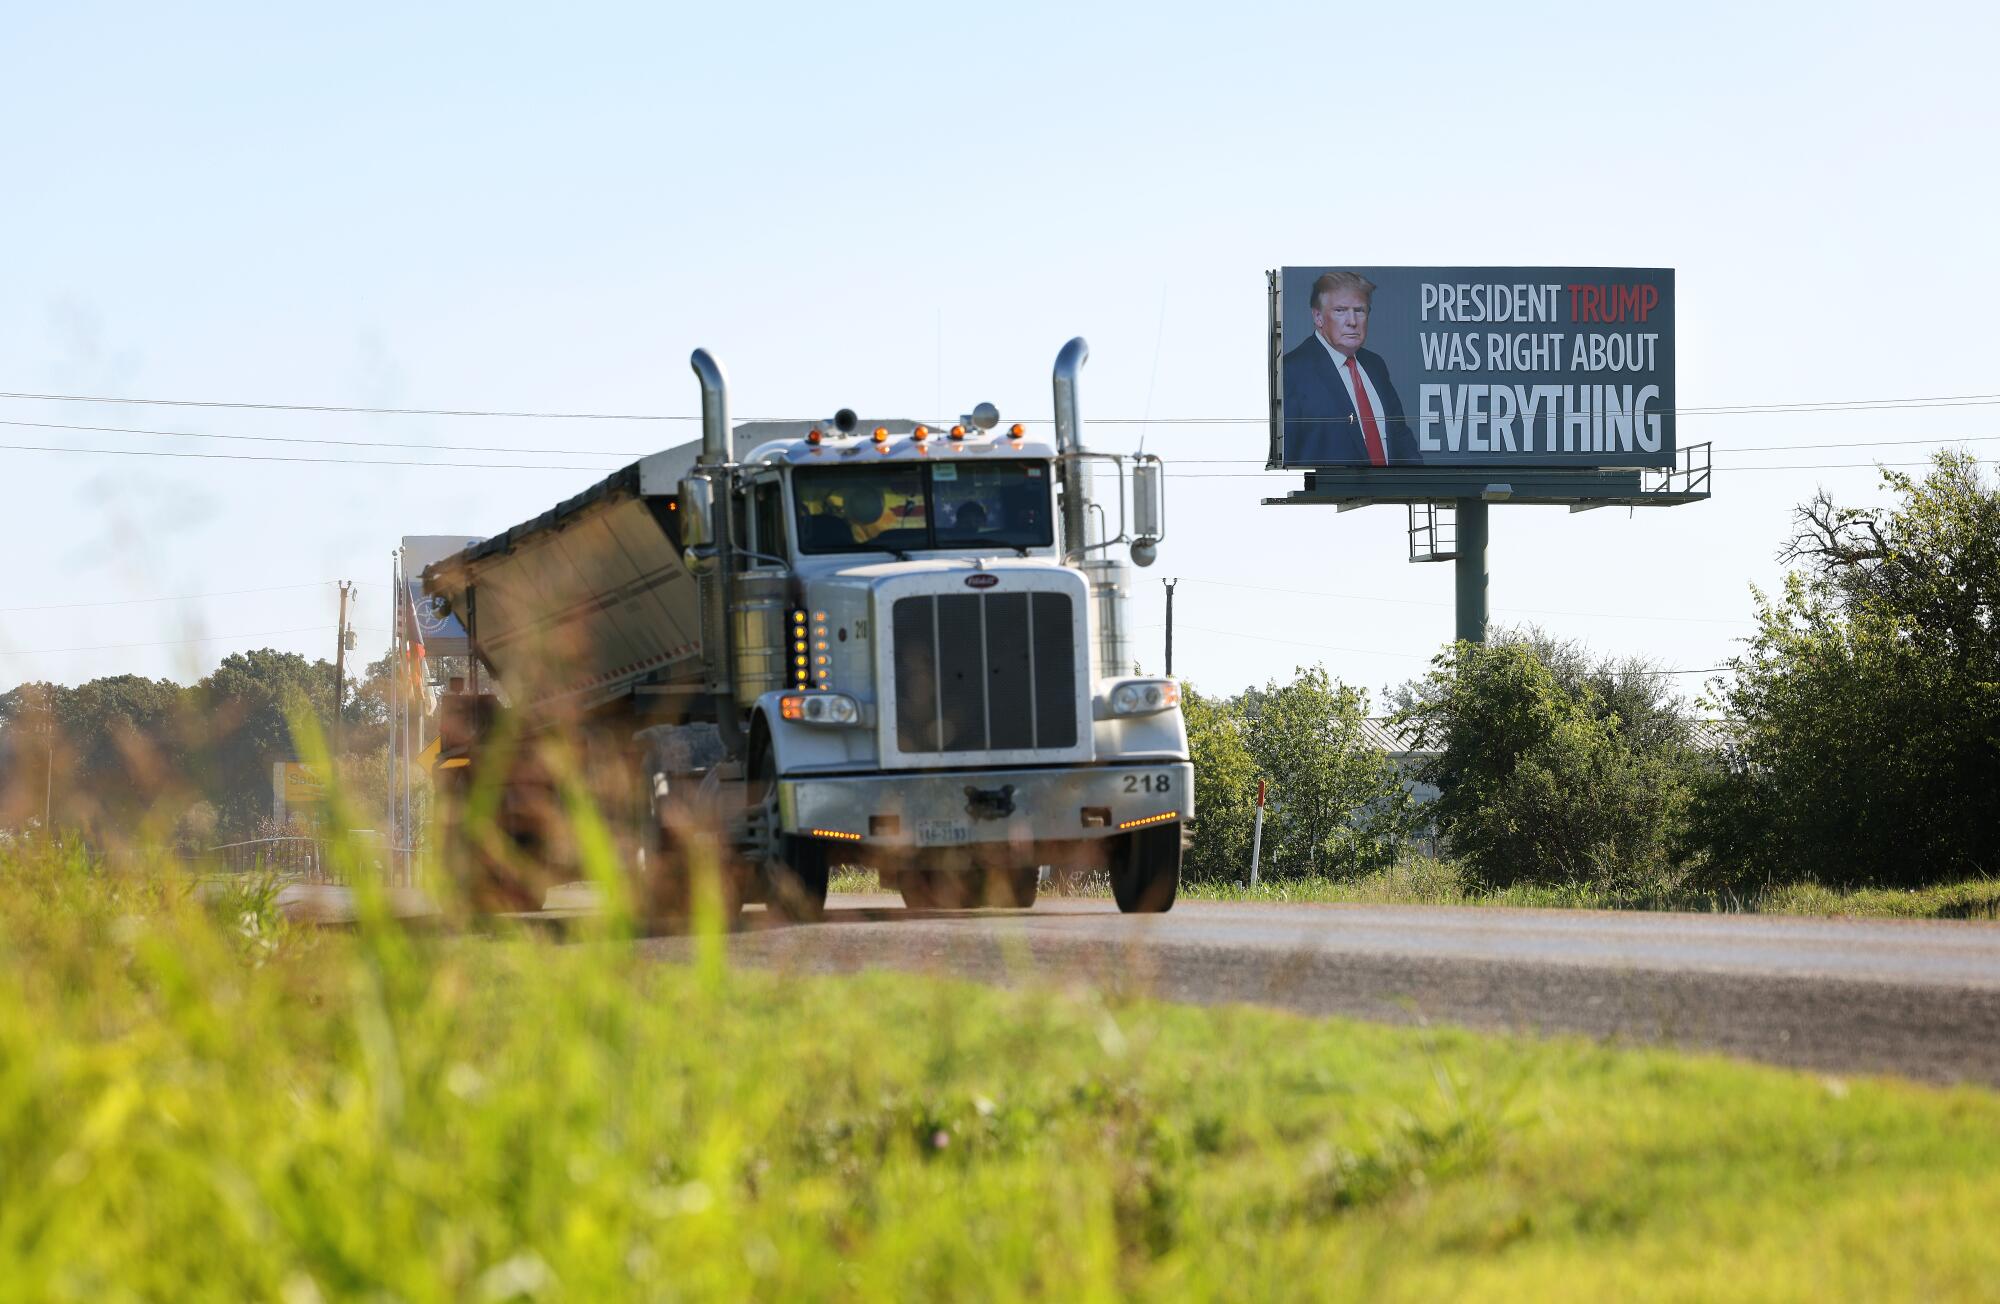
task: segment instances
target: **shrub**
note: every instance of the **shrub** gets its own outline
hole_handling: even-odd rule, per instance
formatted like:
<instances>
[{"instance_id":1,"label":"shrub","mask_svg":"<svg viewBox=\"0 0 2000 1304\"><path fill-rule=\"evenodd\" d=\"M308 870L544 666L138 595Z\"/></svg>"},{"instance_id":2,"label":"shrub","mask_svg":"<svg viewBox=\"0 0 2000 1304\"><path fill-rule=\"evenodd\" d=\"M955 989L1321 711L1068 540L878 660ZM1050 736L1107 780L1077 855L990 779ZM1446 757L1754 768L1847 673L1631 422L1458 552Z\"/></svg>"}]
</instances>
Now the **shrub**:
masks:
<instances>
[{"instance_id":1,"label":"shrub","mask_svg":"<svg viewBox=\"0 0 2000 1304\"><path fill-rule=\"evenodd\" d=\"M1487 888L1537 883L1587 885L1615 894L1661 891L1676 877L1670 835L1684 811L1699 770L1685 716L1640 663L1592 663L1580 648L1531 634L1504 637L1492 645L1459 644L1438 658L1430 675L1404 692L1397 718L1435 758L1421 766L1418 776L1441 790L1432 812L1454 856Z\"/></svg>"},{"instance_id":2,"label":"shrub","mask_svg":"<svg viewBox=\"0 0 2000 1304\"><path fill-rule=\"evenodd\" d=\"M1757 594L1758 631L1715 694L1738 731L1736 765L1706 783L1695 806L1689 846L1715 878L1806 880L1842 885L1918 886L2000 871L2000 820L1993 815L1993 794L2000 785L2000 496L1968 455L1944 452L1923 480L1885 470L1884 481L1901 500L1887 511L1838 507L1824 491L1796 511L1794 534L1779 556L1797 565L1777 599Z\"/></svg>"}]
</instances>

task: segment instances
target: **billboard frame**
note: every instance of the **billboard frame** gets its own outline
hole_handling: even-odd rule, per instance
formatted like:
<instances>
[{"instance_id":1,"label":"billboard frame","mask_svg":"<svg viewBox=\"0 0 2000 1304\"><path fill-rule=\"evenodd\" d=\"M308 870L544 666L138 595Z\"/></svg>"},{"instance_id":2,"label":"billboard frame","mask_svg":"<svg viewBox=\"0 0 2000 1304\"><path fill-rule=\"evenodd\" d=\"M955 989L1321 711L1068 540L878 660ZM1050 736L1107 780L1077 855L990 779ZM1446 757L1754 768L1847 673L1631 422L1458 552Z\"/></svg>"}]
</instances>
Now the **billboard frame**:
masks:
<instances>
[{"instance_id":1,"label":"billboard frame","mask_svg":"<svg viewBox=\"0 0 2000 1304\"><path fill-rule=\"evenodd\" d=\"M1493 504L1567 507L1572 514L1607 506L1668 507L1704 501L1712 496L1711 444L1676 445L1674 466L1562 468L1498 465L1488 469L1461 465L1306 469L1283 464L1283 346L1282 268L1267 270L1267 390L1270 443L1266 469L1301 473L1304 486L1284 496L1262 499L1265 506L1331 506L1342 512L1377 504L1406 504L1412 518L1412 561L1453 561L1456 569L1456 636L1459 641L1483 643L1488 622L1487 571L1488 508ZM1456 536L1453 552L1418 555L1414 542L1419 509L1433 516L1446 506L1455 514Z\"/></svg>"}]
</instances>

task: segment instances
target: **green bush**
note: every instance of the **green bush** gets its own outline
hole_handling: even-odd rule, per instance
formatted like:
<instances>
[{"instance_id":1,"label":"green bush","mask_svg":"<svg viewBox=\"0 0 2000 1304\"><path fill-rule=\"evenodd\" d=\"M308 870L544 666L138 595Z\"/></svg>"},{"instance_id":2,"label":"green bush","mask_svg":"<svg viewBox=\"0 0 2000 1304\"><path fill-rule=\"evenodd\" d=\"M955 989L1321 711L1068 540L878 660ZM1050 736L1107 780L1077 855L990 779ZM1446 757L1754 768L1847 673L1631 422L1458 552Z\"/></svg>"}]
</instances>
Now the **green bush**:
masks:
<instances>
[{"instance_id":1,"label":"green bush","mask_svg":"<svg viewBox=\"0 0 2000 1304\"><path fill-rule=\"evenodd\" d=\"M1713 878L1908 887L2000 873L2000 819L1994 815L1994 793L2000 790L2000 495L1969 456L1945 452L1923 480L1885 470L1884 480L1900 501L1887 511L1838 507L1824 492L1797 510L1794 535L1780 556L1798 565L1776 599L1757 594L1759 630L1716 695L1737 729L1734 765L1703 784L1687 846Z\"/></svg>"},{"instance_id":2,"label":"green bush","mask_svg":"<svg viewBox=\"0 0 2000 1304\"><path fill-rule=\"evenodd\" d=\"M1496 888L1519 884L1582 885L1615 895L1656 893L1676 883L1671 835L1682 818L1700 770L1685 713L1641 663L1592 663L1580 648L1531 634L1502 637L1489 646L1462 643L1438 658L1432 673L1403 693L1397 719L1433 757L1417 773L1441 792L1431 811L1450 849L1480 885Z\"/></svg>"},{"instance_id":3,"label":"green bush","mask_svg":"<svg viewBox=\"0 0 2000 1304\"><path fill-rule=\"evenodd\" d=\"M1247 879L1252 853L1257 783L1267 782L1267 805L1262 854L1266 876L1337 875L1370 871L1394 861L1410 828L1410 801L1396 764L1363 737L1368 701L1366 693L1331 678L1323 667L1300 668L1288 684L1275 681L1232 698L1207 698L1189 688L1185 700L1196 787L1196 819L1185 877L1198 883Z\"/></svg>"},{"instance_id":4,"label":"green bush","mask_svg":"<svg viewBox=\"0 0 2000 1304\"><path fill-rule=\"evenodd\" d=\"M1187 685L1182 696L1195 779L1195 820L1184 875L1191 881L1227 880L1244 876L1251 858L1258 768L1245 736L1244 720L1232 699L1209 698Z\"/></svg>"}]
</instances>

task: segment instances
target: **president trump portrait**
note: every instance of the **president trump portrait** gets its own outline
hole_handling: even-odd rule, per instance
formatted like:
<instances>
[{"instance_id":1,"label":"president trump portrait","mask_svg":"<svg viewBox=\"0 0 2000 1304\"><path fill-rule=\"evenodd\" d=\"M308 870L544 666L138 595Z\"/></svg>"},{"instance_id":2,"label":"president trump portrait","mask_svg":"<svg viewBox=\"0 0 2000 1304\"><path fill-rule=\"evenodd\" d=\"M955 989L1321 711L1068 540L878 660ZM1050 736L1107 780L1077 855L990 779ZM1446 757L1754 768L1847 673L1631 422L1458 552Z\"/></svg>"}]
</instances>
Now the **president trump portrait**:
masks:
<instances>
[{"instance_id":1,"label":"president trump portrait","mask_svg":"<svg viewBox=\"0 0 2000 1304\"><path fill-rule=\"evenodd\" d=\"M1288 465L1406 466L1422 462L1417 442L1383 357L1366 348L1374 284L1356 272L1331 270L1315 279L1310 292L1311 336L1283 356L1283 461Z\"/></svg>"}]
</instances>

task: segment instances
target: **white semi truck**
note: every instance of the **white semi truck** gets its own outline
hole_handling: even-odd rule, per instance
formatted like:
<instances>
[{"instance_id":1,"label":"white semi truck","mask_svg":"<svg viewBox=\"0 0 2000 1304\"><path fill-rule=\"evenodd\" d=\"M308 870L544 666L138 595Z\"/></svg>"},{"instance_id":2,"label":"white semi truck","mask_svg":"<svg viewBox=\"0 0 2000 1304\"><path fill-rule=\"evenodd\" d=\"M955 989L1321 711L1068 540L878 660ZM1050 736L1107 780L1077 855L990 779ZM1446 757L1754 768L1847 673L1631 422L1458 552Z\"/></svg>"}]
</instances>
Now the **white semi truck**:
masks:
<instances>
[{"instance_id":1,"label":"white semi truck","mask_svg":"<svg viewBox=\"0 0 2000 1304\"><path fill-rule=\"evenodd\" d=\"M1054 369L1054 441L1001 422L989 404L949 428L859 421L846 409L828 422L730 425L724 370L703 350L691 357L702 393L702 440L647 457L545 513L425 569L425 589L461 617L474 650L473 683L442 704L447 819L484 809L490 828L458 851L483 898L531 908L532 864L563 859L565 815L549 745L632 800L645 834L634 851L653 903L688 900L685 823L705 818L722 831L724 906L760 899L803 917L819 912L833 865L871 866L913 906L1033 904L1041 866L1103 870L1123 911L1166 911L1175 900L1194 787L1176 681L1136 675L1123 628L1127 568L1113 547L1148 565L1165 528L1161 461L1089 452L1082 447L1076 382L1089 350L1080 338L1063 347ZM1091 500L1092 467L1118 487L1115 515ZM499 679L500 693L481 692L480 672Z\"/></svg>"}]
</instances>

